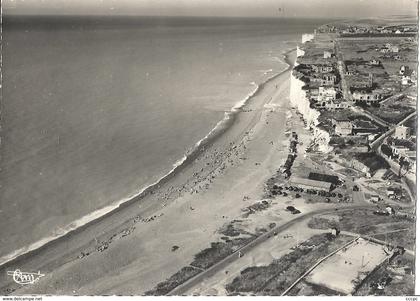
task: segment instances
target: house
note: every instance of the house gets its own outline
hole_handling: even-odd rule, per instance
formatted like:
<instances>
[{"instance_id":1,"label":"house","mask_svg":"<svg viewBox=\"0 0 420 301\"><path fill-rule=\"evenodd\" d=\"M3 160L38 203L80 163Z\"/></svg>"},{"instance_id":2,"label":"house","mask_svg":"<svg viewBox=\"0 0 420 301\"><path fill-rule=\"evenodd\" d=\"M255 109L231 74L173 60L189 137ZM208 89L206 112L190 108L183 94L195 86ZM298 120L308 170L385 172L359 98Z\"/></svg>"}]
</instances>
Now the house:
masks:
<instances>
[{"instance_id":1,"label":"house","mask_svg":"<svg viewBox=\"0 0 420 301\"><path fill-rule=\"evenodd\" d=\"M390 49L390 52L394 53L398 53L399 51L399 47L394 45L395 46L392 46L388 49Z\"/></svg>"},{"instance_id":2,"label":"house","mask_svg":"<svg viewBox=\"0 0 420 301\"><path fill-rule=\"evenodd\" d=\"M401 80L401 84L404 85L409 85L412 81L410 76L403 75L405 76L402 76Z\"/></svg>"},{"instance_id":3,"label":"house","mask_svg":"<svg viewBox=\"0 0 420 301\"><path fill-rule=\"evenodd\" d=\"M318 94L317 101L319 102L323 102L328 101L335 100L337 96L337 92L336 91L333 87L325 87L321 86L318 90Z\"/></svg>"},{"instance_id":4,"label":"house","mask_svg":"<svg viewBox=\"0 0 420 301\"><path fill-rule=\"evenodd\" d=\"M333 72L333 66L330 64L316 64L312 65L313 70L318 73L328 73Z\"/></svg>"},{"instance_id":5,"label":"house","mask_svg":"<svg viewBox=\"0 0 420 301\"><path fill-rule=\"evenodd\" d=\"M323 74L322 79L322 85L327 86L334 85L336 82L337 78L335 74L331 73L326 73L328 74Z\"/></svg>"},{"instance_id":6,"label":"house","mask_svg":"<svg viewBox=\"0 0 420 301\"><path fill-rule=\"evenodd\" d=\"M388 206L387 205L386 210L389 215L394 215L395 213L395 211L392 207Z\"/></svg>"},{"instance_id":7,"label":"house","mask_svg":"<svg viewBox=\"0 0 420 301\"><path fill-rule=\"evenodd\" d=\"M330 230L331 235L335 237L339 235L340 231L338 228L335 227L331 228L331 232Z\"/></svg>"},{"instance_id":8,"label":"house","mask_svg":"<svg viewBox=\"0 0 420 301\"><path fill-rule=\"evenodd\" d=\"M351 163L351 167L362 172L366 174L367 177L370 177L374 175L378 170L382 169L386 169L390 168L388 163L385 159L373 152L368 152L370 153L359 153L354 155L352 160Z\"/></svg>"},{"instance_id":9,"label":"house","mask_svg":"<svg viewBox=\"0 0 420 301\"><path fill-rule=\"evenodd\" d=\"M325 103L325 108L328 110L333 110L346 109L350 107L350 103L346 101L340 100L332 100Z\"/></svg>"},{"instance_id":10,"label":"house","mask_svg":"<svg viewBox=\"0 0 420 301\"><path fill-rule=\"evenodd\" d=\"M341 136L347 136L352 135L353 131L353 125L351 121L346 118L335 117L337 118L333 118L333 123L335 126L335 134Z\"/></svg>"},{"instance_id":11,"label":"house","mask_svg":"<svg viewBox=\"0 0 420 301\"><path fill-rule=\"evenodd\" d=\"M395 128L395 130L394 137L398 139L406 139L410 138L411 133L410 128L402 125L400 125Z\"/></svg>"},{"instance_id":12,"label":"house","mask_svg":"<svg viewBox=\"0 0 420 301\"><path fill-rule=\"evenodd\" d=\"M372 195L370 199L370 200L372 203L376 203L380 201L381 200L379 196L380 195Z\"/></svg>"},{"instance_id":13,"label":"house","mask_svg":"<svg viewBox=\"0 0 420 301\"><path fill-rule=\"evenodd\" d=\"M332 52L328 51L324 51L324 59L331 58L332 56Z\"/></svg>"},{"instance_id":14,"label":"house","mask_svg":"<svg viewBox=\"0 0 420 301\"><path fill-rule=\"evenodd\" d=\"M333 73L325 73L323 74L315 74L310 77L310 82L313 83L323 86L332 86L336 83L337 79L337 76Z\"/></svg>"},{"instance_id":15,"label":"house","mask_svg":"<svg viewBox=\"0 0 420 301\"><path fill-rule=\"evenodd\" d=\"M401 189L397 187L391 187L387 188L387 196L390 197L394 198L396 197L400 197L402 193Z\"/></svg>"},{"instance_id":16,"label":"house","mask_svg":"<svg viewBox=\"0 0 420 301\"><path fill-rule=\"evenodd\" d=\"M410 149L404 146L395 145L391 145L390 147L392 151L392 154L397 157L402 157L400 156L406 157L408 151L409 153Z\"/></svg>"},{"instance_id":17,"label":"house","mask_svg":"<svg viewBox=\"0 0 420 301\"><path fill-rule=\"evenodd\" d=\"M400 67L399 74L402 75L408 75L409 70L410 70L408 66L403 65Z\"/></svg>"},{"instance_id":18,"label":"house","mask_svg":"<svg viewBox=\"0 0 420 301\"><path fill-rule=\"evenodd\" d=\"M381 131L380 130L375 124L370 121L357 119L353 121L353 134L358 135L374 135L379 133Z\"/></svg>"},{"instance_id":19,"label":"house","mask_svg":"<svg viewBox=\"0 0 420 301\"><path fill-rule=\"evenodd\" d=\"M330 191L332 187L332 184L328 182L314 180L292 176L290 179L290 183L292 186L296 186L304 189L308 189L313 190L311 189L326 191Z\"/></svg>"},{"instance_id":20,"label":"house","mask_svg":"<svg viewBox=\"0 0 420 301\"><path fill-rule=\"evenodd\" d=\"M356 91L352 93L353 100L356 102L361 102L370 105L374 105L378 104L382 97L381 93L376 92Z\"/></svg>"},{"instance_id":21,"label":"house","mask_svg":"<svg viewBox=\"0 0 420 301\"><path fill-rule=\"evenodd\" d=\"M369 62L370 65L377 66L381 65L381 62L378 60L374 58L372 58Z\"/></svg>"}]
</instances>

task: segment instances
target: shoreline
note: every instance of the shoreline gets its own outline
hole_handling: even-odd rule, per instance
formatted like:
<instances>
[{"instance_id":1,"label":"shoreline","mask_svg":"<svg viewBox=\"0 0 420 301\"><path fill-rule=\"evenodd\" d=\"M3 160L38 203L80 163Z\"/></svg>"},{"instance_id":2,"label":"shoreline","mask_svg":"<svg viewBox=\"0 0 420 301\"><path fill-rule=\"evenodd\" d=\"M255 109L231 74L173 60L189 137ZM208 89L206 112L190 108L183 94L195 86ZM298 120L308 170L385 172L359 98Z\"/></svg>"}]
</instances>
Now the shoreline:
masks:
<instances>
[{"instance_id":1,"label":"shoreline","mask_svg":"<svg viewBox=\"0 0 420 301\"><path fill-rule=\"evenodd\" d=\"M252 98L256 97L265 86L293 68L294 63L288 56L297 50L294 47L281 53L283 60L288 66L279 72L270 77L259 85L241 101L235 104L230 111L225 112L225 116L210 131L205 137L196 142L192 148L188 149L183 157L175 162L172 169L155 182L142 188L136 193L131 196L118 201L116 203L94 211L71 223L64 227L64 232L57 235L46 237L25 247L19 249L0 258L0 269L3 269L40 252L44 249L69 237L78 234L88 227L100 222L137 202L141 202L146 197L153 194L173 178L180 174L186 169L216 141L223 136L223 134L231 128L235 122L237 115L241 113L243 108L247 105Z\"/></svg>"}]
</instances>

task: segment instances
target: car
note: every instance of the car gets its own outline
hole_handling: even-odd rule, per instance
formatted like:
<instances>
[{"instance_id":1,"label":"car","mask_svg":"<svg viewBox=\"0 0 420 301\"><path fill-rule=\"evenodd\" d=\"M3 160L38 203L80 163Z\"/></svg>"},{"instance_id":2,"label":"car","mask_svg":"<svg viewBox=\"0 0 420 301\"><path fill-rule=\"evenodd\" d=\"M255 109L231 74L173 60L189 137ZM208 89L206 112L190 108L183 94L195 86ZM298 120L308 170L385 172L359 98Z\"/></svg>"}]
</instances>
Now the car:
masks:
<instances>
[{"instance_id":1,"label":"car","mask_svg":"<svg viewBox=\"0 0 420 301\"><path fill-rule=\"evenodd\" d=\"M297 209L293 206L287 206L286 209L287 211L291 211L291 212Z\"/></svg>"},{"instance_id":2,"label":"car","mask_svg":"<svg viewBox=\"0 0 420 301\"><path fill-rule=\"evenodd\" d=\"M356 185L353 186L353 191L359 191L359 187Z\"/></svg>"}]
</instances>

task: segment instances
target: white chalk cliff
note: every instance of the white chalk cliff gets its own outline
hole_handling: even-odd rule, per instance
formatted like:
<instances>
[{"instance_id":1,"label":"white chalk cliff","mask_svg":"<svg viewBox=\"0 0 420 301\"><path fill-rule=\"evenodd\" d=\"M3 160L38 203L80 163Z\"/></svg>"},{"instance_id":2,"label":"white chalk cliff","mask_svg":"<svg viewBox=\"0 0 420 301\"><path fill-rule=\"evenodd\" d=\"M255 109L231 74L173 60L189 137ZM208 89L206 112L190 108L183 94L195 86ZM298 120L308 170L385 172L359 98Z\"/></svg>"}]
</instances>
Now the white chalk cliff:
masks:
<instances>
[{"instance_id":1,"label":"white chalk cliff","mask_svg":"<svg viewBox=\"0 0 420 301\"><path fill-rule=\"evenodd\" d=\"M318 117L320 116L320 112L315 109L310 107L310 102L305 90L302 89L305 83L295 76L292 71L291 78L290 95L290 99L292 106L296 108L302 115L307 124L308 128L312 129L314 134L313 139L314 144L318 146L318 150L322 152L328 152L332 150L332 147L329 145L330 137L329 133L322 129L316 126L319 124ZM305 52L298 45L297 50L297 57L303 56ZM295 62L295 66L300 65Z\"/></svg>"}]
</instances>

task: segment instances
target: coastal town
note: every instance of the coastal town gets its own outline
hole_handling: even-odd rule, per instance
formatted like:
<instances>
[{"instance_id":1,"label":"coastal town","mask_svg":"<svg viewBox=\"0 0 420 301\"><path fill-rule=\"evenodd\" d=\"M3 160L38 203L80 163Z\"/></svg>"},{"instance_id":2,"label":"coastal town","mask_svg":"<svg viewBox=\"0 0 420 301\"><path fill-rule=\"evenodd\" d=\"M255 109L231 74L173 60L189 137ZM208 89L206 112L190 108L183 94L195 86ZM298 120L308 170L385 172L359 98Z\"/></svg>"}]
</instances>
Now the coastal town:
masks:
<instances>
[{"instance_id":1,"label":"coastal town","mask_svg":"<svg viewBox=\"0 0 420 301\"><path fill-rule=\"evenodd\" d=\"M417 98L417 71L418 25L411 19L344 21L322 25L312 32L303 34L297 46L283 54L287 69L271 78L257 89L241 107L229 112L235 118L224 120L223 131L206 137L185 163L175 166L173 172L107 215L35 250L12 259L0 266L0 294L132 295L155 296L171 295L230 296L363 296L372 295L385 296L414 295L415 282ZM24 287L16 283L8 276L36 268L43 277Z\"/></svg>"},{"instance_id":2,"label":"coastal town","mask_svg":"<svg viewBox=\"0 0 420 301\"><path fill-rule=\"evenodd\" d=\"M286 155L282 165L265 183L263 199L243 208L241 217L227 223L220 229L221 241L212 243L210 247L195 255L195 260L145 294L152 295L189 295L328 295L409 295L414 293L415 207L416 199L417 59L417 25L398 22L391 25L365 22L324 25L309 34L304 34L297 48L297 56L290 80L290 101L293 108L288 123ZM253 201L249 196L244 196L244 202ZM268 252L272 258L262 258Z\"/></svg>"},{"instance_id":3,"label":"coastal town","mask_svg":"<svg viewBox=\"0 0 420 301\"><path fill-rule=\"evenodd\" d=\"M235 220L222 229L224 244L215 244L197 255L191 266L211 270L211 266L196 264L203 260L214 260L214 256L238 256L237 265L243 269L236 270L236 276L228 276L236 267L232 264L222 273L206 278L188 275L193 279L178 287L185 273L177 273L148 294L171 293L216 294L222 290L231 295L408 295L414 292L414 258L415 236L417 92L417 26L413 24L388 25L352 23L323 25L312 34L303 34L301 43L297 48L297 59L292 72L290 98L295 113L308 131L289 131L288 155L281 168L265 184L265 199L243 209L247 221ZM324 209L326 213L316 214L285 233L273 217L268 226L250 234L250 214L270 216L278 214L279 204L289 215L297 217L311 208ZM248 251L257 240L267 239L263 247L274 250L278 246L276 241L269 243L269 239L278 239L281 234L282 243L292 247L287 251L279 252L275 260L254 266L245 263L249 253L257 254L258 250ZM225 287L214 283L224 278Z\"/></svg>"},{"instance_id":4,"label":"coastal town","mask_svg":"<svg viewBox=\"0 0 420 301\"><path fill-rule=\"evenodd\" d=\"M350 232L357 236L356 240L326 255L284 292L291 295L350 295L383 295L410 294L413 290L416 184L417 74L417 24L396 23L391 25L365 21L367 23L345 23L324 25L311 34L302 35L302 43L297 47L298 57L292 75L291 101L307 127L313 135L310 146L304 151L305 160L299 167L291 168L287 163L282 171L284 180L274 179L270 192L276 194L287 193L306 198L307 202L359 204L373 204L371 208L355 209L345 213L321 215L313 218L307 225L316 229L329 229L334 237ZM296 156L295 150L291 148L291 153Z\"/></svg>"}]
</instances>

